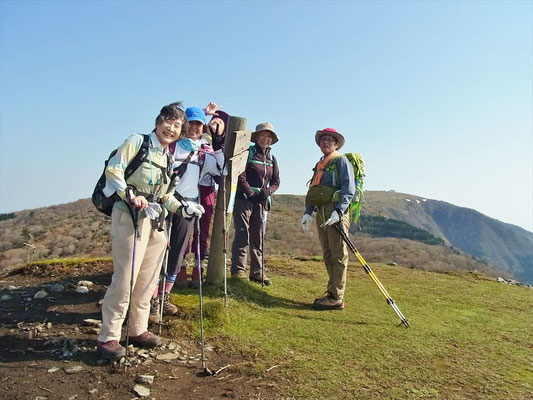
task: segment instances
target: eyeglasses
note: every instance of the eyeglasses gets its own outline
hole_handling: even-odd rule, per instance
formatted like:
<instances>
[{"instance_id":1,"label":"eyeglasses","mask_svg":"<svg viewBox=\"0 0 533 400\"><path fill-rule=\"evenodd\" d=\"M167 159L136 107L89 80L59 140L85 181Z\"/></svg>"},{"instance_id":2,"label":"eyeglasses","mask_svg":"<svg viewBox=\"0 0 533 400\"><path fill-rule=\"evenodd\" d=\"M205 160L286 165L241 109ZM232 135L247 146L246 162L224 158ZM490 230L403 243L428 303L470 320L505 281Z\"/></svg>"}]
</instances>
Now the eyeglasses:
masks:
<instances>
[{"instance_id":1,"label":"eyeglasses","mask_svg":"<svg viewBox=\"0 0 533 400\"><path fill-rule=\"evenodd\" d=\"M330 136L322 136L319 141L322 142L336 142L338 141L334 138Z\"/></svg>"}]
</instances>

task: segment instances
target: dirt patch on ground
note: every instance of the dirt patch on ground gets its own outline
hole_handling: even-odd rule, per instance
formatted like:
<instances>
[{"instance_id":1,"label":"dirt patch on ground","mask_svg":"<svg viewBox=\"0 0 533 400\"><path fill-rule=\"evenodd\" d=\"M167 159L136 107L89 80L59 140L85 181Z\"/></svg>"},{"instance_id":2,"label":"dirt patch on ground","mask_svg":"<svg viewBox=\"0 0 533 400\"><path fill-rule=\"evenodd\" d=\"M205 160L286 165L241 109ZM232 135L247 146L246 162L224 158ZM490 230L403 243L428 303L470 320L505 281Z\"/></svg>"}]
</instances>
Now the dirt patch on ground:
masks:
<instances>
[{"instance_id":1,"label":"dirt patch on ground","mask_svg":"<svg viewBox=\"0 0 533 400\"><path fill-rule=\"evenodd\" d=\"M125 370L122 360L112 363L100 358L95 350L98 325L96 321L102 319L97 303L104 295L111 276L111 262L96 261L75 267L55 266L40 267L33 264L0 277L0 397L11 400L80 399L130 399L141 396L133 392L141 375L149 376L142 385L148 392L146 399L217 399L221 398L240 399L267 399L280 398L280 387L275 383L276 369L269 372L268 376L248 374L240 368L231 368L250 362L238 354L228 354L210 343L206 345L207 367L214 372L220 370L216 376L205 376L202 366L200 345L194 341L173 339L166 336L163 328L164 345L159 349L149 351L133 348L128 359L132 365ZM83 286L89 290L76 291Z\"/></svg>"}]
</instances>

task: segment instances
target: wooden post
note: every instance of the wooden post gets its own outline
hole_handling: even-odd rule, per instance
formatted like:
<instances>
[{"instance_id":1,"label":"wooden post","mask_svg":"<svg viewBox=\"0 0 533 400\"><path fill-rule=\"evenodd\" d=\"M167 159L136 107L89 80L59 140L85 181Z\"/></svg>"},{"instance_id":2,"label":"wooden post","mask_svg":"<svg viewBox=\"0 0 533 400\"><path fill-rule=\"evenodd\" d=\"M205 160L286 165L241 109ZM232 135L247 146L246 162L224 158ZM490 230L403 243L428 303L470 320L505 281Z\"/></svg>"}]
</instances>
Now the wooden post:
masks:
<instances>
[{"instance_id":1,"label":"wooden post","mask_svg":"<svg viewBox=\"0 0 533 400\"><path fill-rule=\"evenodd\" d=\"M228 174L223 180L218 188L213 227L211 237L209 257L206 278L206 283L211 285L223 283L224 277L224 270L226 267L226 259L229 259L229 250L230 244L226 242L226 246L224 246L224 235L228 235L224 230L224 226L228 227L233 207L233 198L235 191L239 174L243 172L246 167L251 131L245 130L246 122L246 118L230 116L224 150ZM224 218L226 218L226 224L224 224Z\"/></svg>"}]
</instances>

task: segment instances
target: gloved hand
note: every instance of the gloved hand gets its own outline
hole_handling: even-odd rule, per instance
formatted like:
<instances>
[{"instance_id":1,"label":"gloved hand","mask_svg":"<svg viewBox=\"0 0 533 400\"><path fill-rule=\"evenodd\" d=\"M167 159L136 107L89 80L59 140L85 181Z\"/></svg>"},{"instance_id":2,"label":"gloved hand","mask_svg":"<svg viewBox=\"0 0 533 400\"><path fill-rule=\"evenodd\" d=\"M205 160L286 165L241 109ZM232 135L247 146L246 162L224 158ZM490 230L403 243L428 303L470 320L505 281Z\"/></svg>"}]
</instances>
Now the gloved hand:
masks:
<instances>
[{"instance_id":1,"label":"gloved hand","mask_svg":"<svg viewBox=\"0 0 533 400\"><path fill-rule=\"evenodd\" d=\"M301 224L304 231L309 231L310 229L310 225L313 219L312 215L306 214L304 214L302 218Z\"/></svg>"},{"instance_id":2,"label":"gloved hand","mask_svg":"<svg viewBox=\"0 0 533 400\"><path fill-rule=\"evenodd\" d=\"M144 210L147 217L152 220L156 220L159 216L162 211L161 207L158 203L148 202L148 207Z\"/></svg>"},{"instance_id":3,"label":"gloved hand","mask_svg":"<svg viewBox=\"0 0 533 400\"><path fill-rule=\"evenodd\" d=\"M195 202L184 202L183 205L182 211L182 215L187 218L196 217L201 217L202 215L205 211L202 205L199 204Z\"/></svg>"},{"instance_id":4,"label":"gloved hand","mask_svg":"<svg viewBox=\"0 0 533 400\"><path fill-rule=\"evenodd\" d=\"M341 213L338 209L334 209L329 219L324 222L321 226L322 227L336 224L337 223L341 220Z\"/></svg>"},{"instance_id":5,"label":"gloved hand","mask_svg":"<svg viewBox=\"0 0 533 400\"><path fill-rule=\"evenodd\" d=\"M257 194L252 197L257 197L258 201L263 201L267 199L270 194L270 190L267 188L262 188Z\"/></svg>"}]
</instances>

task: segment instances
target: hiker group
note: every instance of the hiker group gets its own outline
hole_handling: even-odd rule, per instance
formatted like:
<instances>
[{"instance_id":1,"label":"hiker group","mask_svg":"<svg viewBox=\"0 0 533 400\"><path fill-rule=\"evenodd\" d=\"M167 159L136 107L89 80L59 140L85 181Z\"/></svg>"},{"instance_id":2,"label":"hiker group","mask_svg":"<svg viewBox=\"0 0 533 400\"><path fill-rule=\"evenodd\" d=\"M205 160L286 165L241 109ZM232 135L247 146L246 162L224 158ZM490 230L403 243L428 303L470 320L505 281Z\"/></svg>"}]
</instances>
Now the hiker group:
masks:
<instances>
[{"instance_id":1,"label":"hiker group","mask_svg":"<svg viewBox=\"0 0 533 400\"><path fill-rule=\"evenodd\" d=\"M155 120L155 129L149 134L132 134L111 154L93 195L93 202L98 209L111 217L111 234L113 265L112 280L102 303L102 324L98 339L97 350L105 358L112 359L126 355L126 348L120 344L122 325L127 318L126 342L150 349L161 344L161 338L148 330L149 322L161 323L162 315L175 315L179 309L169 301L169 294L173 288L199 287L201 297L202 261L209 256L208 240L215 201L215 190L227 173L227 162L223 152L231 117L212 101L205 108L191 107L184 110L180 102L164 106ZM318 234L329 279L325 295L315 300L312 306L317 309L344 309L348 249L338 231L340 223L346 231L350 222L358 215L362 190L362 173L357 175L355 166L363 161L343 156L338 151L345 143L343 135L330 127L316 132L315 141L323 154L315 167L306 199L306 208L301 222L303 230L309 230L311 222L316 215ZM263 239L273 194L280 186L279 167L271 147L280 140L271 123L259 123L252 135L245 170L239 175L233 210L235 235L231 251L231 277L238 279L243 278L267 286L272 284L264 269ZM195 254L197 265L189 276L184 259L189 252ZM248 251L251 265L247 273Z\"/></svg>"}]
</instances>

